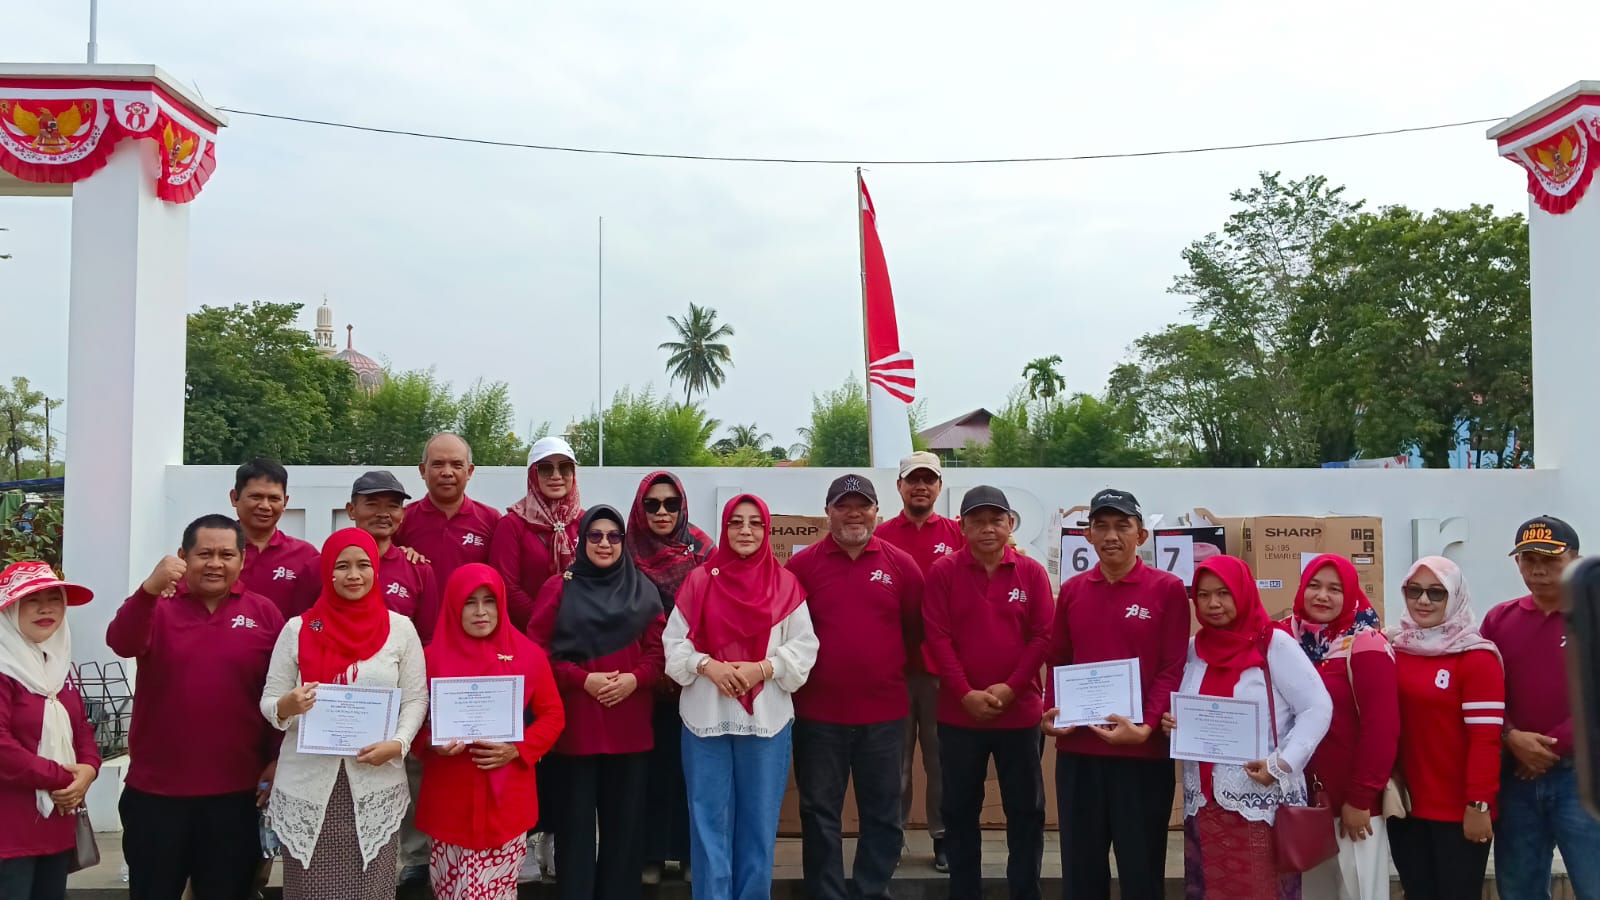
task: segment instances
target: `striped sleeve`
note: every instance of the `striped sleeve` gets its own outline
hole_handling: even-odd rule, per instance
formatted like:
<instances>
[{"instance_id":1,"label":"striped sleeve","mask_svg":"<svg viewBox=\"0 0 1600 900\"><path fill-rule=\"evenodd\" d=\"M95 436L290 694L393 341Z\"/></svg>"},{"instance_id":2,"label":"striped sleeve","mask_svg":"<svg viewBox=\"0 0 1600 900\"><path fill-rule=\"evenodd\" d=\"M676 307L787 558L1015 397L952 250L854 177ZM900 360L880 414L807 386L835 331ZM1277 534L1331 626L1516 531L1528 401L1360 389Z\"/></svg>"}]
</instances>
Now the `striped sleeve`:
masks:
<instances>
[{"instance_id":1,"label":"striped sleeve","mask_svg":"<svg viewBox=\"0 0 1600 900\"><path fill-rule=\"evenodd\" d=\"M1486 650L1475 650L1465 653L1460 663L1462 713L1468 736L1466 776L1466 798L1468 802L1487 801L1494 805L1498 793L1501 758L1501 736L1504 720L1505 689L1503 668L1498 655Z\"/></svg>"}]
</instances>

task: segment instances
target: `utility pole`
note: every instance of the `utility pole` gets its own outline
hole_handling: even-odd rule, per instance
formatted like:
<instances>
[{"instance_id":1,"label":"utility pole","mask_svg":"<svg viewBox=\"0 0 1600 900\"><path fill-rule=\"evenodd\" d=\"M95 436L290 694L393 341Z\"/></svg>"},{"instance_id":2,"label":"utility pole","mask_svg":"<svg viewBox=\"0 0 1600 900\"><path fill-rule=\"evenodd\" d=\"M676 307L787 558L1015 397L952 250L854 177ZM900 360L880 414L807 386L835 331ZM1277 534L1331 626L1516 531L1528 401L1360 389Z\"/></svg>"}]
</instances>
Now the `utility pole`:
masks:
<instances>
[{"instance_id":1,"label":"utility pole","mask_svg":"<svg viewBox=\"0 0 1600 900\"><path fill-rule=\"evenodd\" d=\"M61 400L52 400L46 397L44 404L44 426L45 430L44 451L44 476L47 480L52 477L51 455L52 451L52 437L50 419L51 410L61 404Z\"/></svg>"}]
</instances>

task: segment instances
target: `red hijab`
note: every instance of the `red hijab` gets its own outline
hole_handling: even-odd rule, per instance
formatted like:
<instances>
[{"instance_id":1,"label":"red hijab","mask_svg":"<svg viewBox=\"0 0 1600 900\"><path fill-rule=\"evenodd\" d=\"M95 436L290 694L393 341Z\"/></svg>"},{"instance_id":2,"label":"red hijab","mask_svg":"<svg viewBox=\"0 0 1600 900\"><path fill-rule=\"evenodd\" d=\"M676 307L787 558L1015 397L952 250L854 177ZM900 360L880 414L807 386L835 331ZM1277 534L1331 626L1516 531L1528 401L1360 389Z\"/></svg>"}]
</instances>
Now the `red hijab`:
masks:
<instances>
[{"instance_id":1,"label":"red hijab","mask_svg":"<svg viewBox=\"0 0 1600 900\"><path fill-rule=\"evenodd\" d=\"M1262 602L1254 575L1246 562L1233 556L1222 555L1212 557L1197 565L1195 572L1196 586L1201 572L1209 572L1219 578L1233 596L1236 612L1233 622L1223 627L1208 626L1200 617L1200 630L1196 636L1196 654L1208 665L1198 690L1203 695L1232 697L1239 678L1247 669L1265 666L1265 649L1274 626ZM1213 801L1213 764L1200 763L1199 774L1203 793ZM1199 618L1198 603L1195 614Z\"/></svg>"},{"instance_id":2,"label":"red hijab","mask_svg":"<svg viewBox=\"0 0 1600 900\"><path fill-rule=\"evenodd\" d=\"M379 587L378 571L380 556L374 538L358 528L346 528L331 534L321 550L321 593L313 606L302 615L303 625L299 637L299 665L302 682L349 683L356 677L356 664L375 655L388 639L390 628L389 612ZM372 562L372 582L367 594L356 600L343 599L333 588L335 564L343 551L352 546L361 548Z\"/></svg>"},{"instance_id":3,"label":"red hijab","mask_svg":"<svg viewBox=\"0 0 1600 900\"><path fill-rule=\"evenodd\" d=\"M1351 560L1337 554L1325 554L1317 557L1304 569L1294 603L1292 616L1277 624L1296 639L1314 664L1350 655L1352 643L1341 639L1370 629L1380 634L1378 615L1361 587L1359 574ZM1326 567L1333 567L1342 585L1344 602L1342 609L1332 621L1324 624L1311 621L1306 616L1305 594L1310 580Z\"/></svg>"},{"instance_id":4,"label":"red hijab","mask_svg":"<svg viewBox=\"0 0 1600 900\"><path fill-rule=\"evenodd\" d=\"M543 657L543 651L509 622L505 586L502 576L492 567L478 562L460 566L449 578L444 589L439 623L433 640L425 650L428 678L525 675L525 685L532 685L535 653ZM475 637L467 634L462 623L464 609L470 596L481 587L488 587L494 595L499 612L495 629L486 637Z\"/></svg>"},{"instance_id":5,"label":"red hijab","mask_svg":"<svg viewBox=\"0 0 1600 900\"><path fill-rule=\"evenodd\" d=\"M721 541L708 562L690 574L676 600L688 626L688 638L696 648L723 662L757 661L765 658L773 628L791 614L806 598L797 578L779 564L773 555L770 543L771 519L767 505L756 495L744 494L732 498L724 507L721 520ZM748 557L740 558L730 544L728 523L738 504L749 502L757 506L763 521L761 546ZM759 683L738 698L745 710L753 714L754 701L764 685Z\"/></svg>"}]
</instances>

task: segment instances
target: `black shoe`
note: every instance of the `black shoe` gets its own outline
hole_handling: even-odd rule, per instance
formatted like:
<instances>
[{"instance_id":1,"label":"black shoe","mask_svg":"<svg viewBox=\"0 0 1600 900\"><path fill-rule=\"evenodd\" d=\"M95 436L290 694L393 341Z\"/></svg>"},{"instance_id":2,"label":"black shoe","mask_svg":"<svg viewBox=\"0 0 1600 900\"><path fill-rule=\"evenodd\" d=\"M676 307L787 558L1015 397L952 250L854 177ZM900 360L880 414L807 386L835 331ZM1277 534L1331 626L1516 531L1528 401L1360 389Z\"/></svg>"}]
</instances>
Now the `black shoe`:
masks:
<instances>
[{"instance_id":1,"label":"black shoe","mask_svg":"<svg viewBox=\"0 0 1600 900\"><path fill-rule=\"evenodd\" d=\"M949 864L943 846L943 838L937 838L933 839L934 855L933 867L936 871L942 873L948 873L949 869Z\"/></svg>"},{"instance_id":2,"label":"black shoe","mask_svg":"<svg viewBox=\"0 0 1600 900\"><path fill-rule=\"evenodd\" d=\"M429 880L429 869L426 865L404 866L399 876L398 887L406 887L414 885L426 885Z\"/></svg>"}]
</instances>

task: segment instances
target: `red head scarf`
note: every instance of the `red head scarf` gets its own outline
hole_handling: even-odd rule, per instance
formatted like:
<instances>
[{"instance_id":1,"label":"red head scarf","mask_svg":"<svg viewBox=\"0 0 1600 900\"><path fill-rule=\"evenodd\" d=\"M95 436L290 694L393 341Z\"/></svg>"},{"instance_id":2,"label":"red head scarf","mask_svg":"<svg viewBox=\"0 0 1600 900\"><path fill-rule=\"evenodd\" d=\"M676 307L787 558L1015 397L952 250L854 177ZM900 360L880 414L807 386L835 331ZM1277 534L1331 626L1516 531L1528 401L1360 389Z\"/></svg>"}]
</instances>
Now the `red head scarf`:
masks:
<instances>
[{"instance_id":1,"label":"red head scarf","mask_svg":"<svg viewBox=\"0 0 1600 900\"><path fill-rule=\"evenodd\" d=\"M551 500L543 495L538 486L537 470L539 463L553 458L548 455L529 464L527 472L527 494L507 511L522 518L537 533L547 534L552 566L551 575L564 571L575 559L576 549L569 533L569 527L581 518L582 512L575 461L573 474L568 480L570 489L566 496L558 500Z\"/></svg>"},{"instance_id":2,"label":"red head scarf","mask_svg":"<svg viewBox=\"0 0 1600 900\"><path fill-rule=\"evenodd\" d=\"M1342 639L1362 631L1378 628L1379 623L1377 613L1361 587L1357 570L1348 558L1336 554L1325 554L1315 558L1303 571L1300 585L1295 598L1292 616L1279 624L1299 642L1313 663L1342 658L1350 654L1350 645ZM1330 623L1314 623L1306 617L1305 595L1310 580L1328 566L1334 569L1343 587L1344 604L1337 616Z\"/></svg>"},{"instance_id":3,"label":"red head scarf","mask_svg":"<svg viewBox=\"0 0 1600 900\"><path fill-rule=\"evenodd\" d=\"M639 485L626 528L627 550L637 566L660 590L663 608L669 615L672 610L677 592L690 572L706 561L716 547L704 532L690 524L686 496L680 480L669 472L657 471L646 475ZM642 505L647 492L658 483L671 485L683 501L673 533L663 536L655 534L650 528L649 517Z\"/></svg>"},{"instance_id":4,"label":"red head scarf","mask_svg":"<svg viewBox=\"0 0 1600 900\"><path fill-rule=\"evenodd\" d=\"M688 638L696 648L723 662L757 661L765 658L773 627L789 616L806 599L797 578L778 563L770 547L771 518L766 504L755 495L745 494L732 498L723 508L720 544L707 563L692 573L676 600L688 626ZM730 545L728 523L737 505L748 501L756 505L764 522L761 546L747 558L740 558ZM763 687L759 684L738 698L748 713L753 713L754 700Z\"/></svg>"},{"instance_id":5,"label":"red head scarf","mask_svg":"<svg viewBox=\"0 0 1600 900\"><path fill-rule=\"evenodd\" d=\"M299 636L299 669L304 682L347 683L355 677L354 665L375 655L388 639L390 629L389 612L379 588L378 569L380 556L374 538L358 528L348 528L335 532L325 543L321 552L321 593L314 605L302 615L303 626ZM343 598L333 588L335 565L340 554L351 546L360 547L372 562L372 584L367 594L356 601Z\"/></svg>"},{"instance_id":6,"label":"red head scarf","mask_svg":"<svg viewBox=\"0 0 1600 900\"><path fill-rule=\"evenodd\" d=\"M1197 655L1208 665L1200 686L1200 693L1212 696L1232 697L1239 678L1247 669L1265 666L1265 650L1274 626L1262 602L1254 575L1245 561L1232 556L1222 555L1212 557L1198 564L1195 573L1196 586L1202 573L1209 572L1219 578L1233 596L1236 612L1233 622L1224 627L1211 627L1200 618L1201 627L1195 639ZM1202 792L1213 801L1213 764L1203 763L1198 767Z\"/></svg>"},{"instance_id":7,"label":"red head scarf","mask_svg":"<svg viewBox=\"0 0 1600 900\"><path fill-rule=\"evenodd\" d=\"M446 582L439 621L434 638L425 651L428 678L525 675L525 685L530 685L534 668L533 657L544 652L509 622L505 586L502 576L490 566L478 562L460 566ZM462 622L464 609L470 596L481 587L488 587L494 595L499 613L495 629L486 637L475 637L467 634Z\"/></svg>"}]
</instances>

